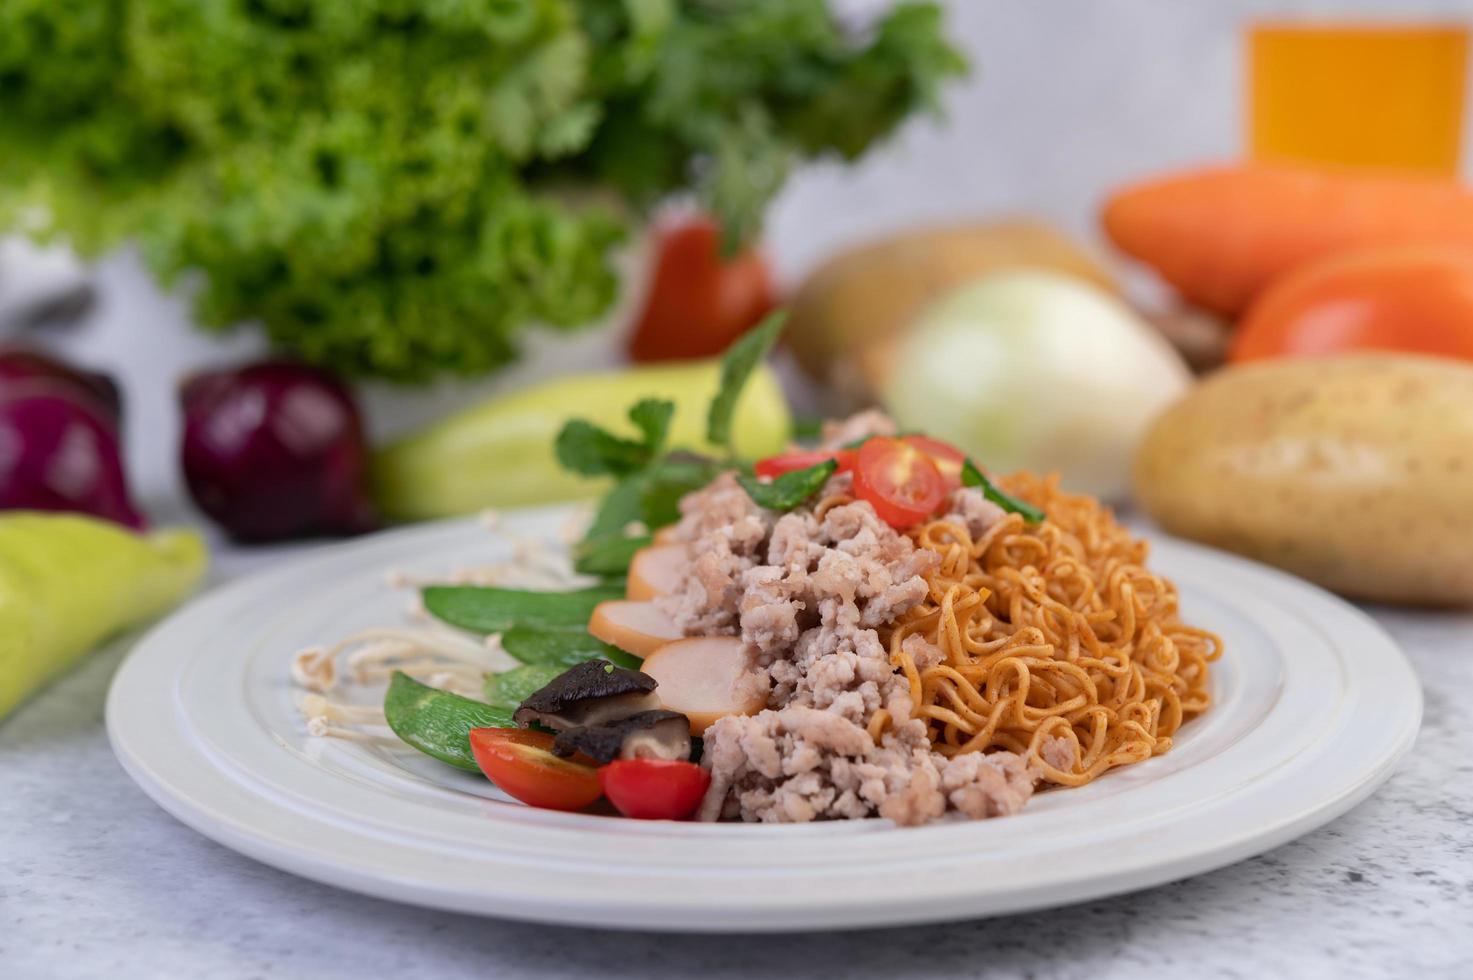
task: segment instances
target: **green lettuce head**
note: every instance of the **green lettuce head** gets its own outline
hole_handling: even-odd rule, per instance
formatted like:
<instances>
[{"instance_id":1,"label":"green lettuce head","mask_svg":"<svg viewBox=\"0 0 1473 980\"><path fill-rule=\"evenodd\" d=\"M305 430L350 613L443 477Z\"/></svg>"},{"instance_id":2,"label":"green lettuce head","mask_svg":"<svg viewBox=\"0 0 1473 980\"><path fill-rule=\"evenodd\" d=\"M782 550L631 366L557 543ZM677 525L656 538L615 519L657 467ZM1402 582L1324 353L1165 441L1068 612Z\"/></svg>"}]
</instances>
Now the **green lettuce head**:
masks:
<instances>
[{"instance_id":1,"label":"green lettuce head","mask_svg":"<svg viewBox=\"0 0 1473 980\"><path fill-rule=\"evenodd\" d=\"M939 12L930 4L903 4L865 32L846 31L820 0L101 0L5 0L0 18L0 223L64 238L89 255L132 239L165 282L196 272L198 318L216 328L257 321L279 347L346 374L420 380L442 372L480 374L514 359L518 331L529 322L567 330L595 319L611 305L618 287L610 256L637 210L669 193L691 187L718 215L735 242L755 232L764 206L797 161L830 153L851 160L917 108L933 104L939 84L964 66L941 36Z\"/></svg>"}]
</instances>

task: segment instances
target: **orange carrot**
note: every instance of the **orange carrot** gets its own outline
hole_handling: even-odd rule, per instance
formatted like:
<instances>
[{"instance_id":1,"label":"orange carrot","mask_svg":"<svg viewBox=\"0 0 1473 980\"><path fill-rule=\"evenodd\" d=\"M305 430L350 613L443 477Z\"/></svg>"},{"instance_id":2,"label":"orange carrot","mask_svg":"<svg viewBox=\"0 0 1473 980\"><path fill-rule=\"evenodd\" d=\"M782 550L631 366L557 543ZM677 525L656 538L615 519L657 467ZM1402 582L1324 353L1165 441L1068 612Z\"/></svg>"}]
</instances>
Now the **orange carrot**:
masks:
<instances>
[{"instance_id":1,"label":"orange carrot","mask_svg":"<svg viewBox=\"0 0 1473 980\"><path fill-rule=\"evenodd\" d=\"M1103 212L1104 229L1118 248L1150 265L1187 300L1228 316L1242 312L1270 281L1305 261L1352 248L1404 244L1454 245L1473 248L1473 192L1452 180L1303 167L1244 165L1189 171L1123 189L1108 199Z\"/></svg>"}]
</instances>

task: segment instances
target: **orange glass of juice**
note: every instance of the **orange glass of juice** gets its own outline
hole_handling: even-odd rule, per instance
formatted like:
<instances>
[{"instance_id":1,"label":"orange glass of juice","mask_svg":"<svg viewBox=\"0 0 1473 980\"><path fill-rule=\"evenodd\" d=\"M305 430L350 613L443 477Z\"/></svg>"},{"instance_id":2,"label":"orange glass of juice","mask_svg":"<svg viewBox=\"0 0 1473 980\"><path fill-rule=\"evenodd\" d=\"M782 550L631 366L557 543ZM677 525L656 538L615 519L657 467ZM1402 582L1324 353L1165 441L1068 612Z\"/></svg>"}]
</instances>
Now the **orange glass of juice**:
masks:
<instances>
[{"instance_id":1,"label":"orange glass of juice","mask_svg":"<svg viewBox=\"0 0 1473 980\"><path fill-rule=\"evenodd\" d=\"M1248 50L1249 144L1254 159L1389 167L1445 175L1458 174L1461 144L1468 28L1458 25L1263 23L1250 28Z\"/></svg>"}]
</instances>

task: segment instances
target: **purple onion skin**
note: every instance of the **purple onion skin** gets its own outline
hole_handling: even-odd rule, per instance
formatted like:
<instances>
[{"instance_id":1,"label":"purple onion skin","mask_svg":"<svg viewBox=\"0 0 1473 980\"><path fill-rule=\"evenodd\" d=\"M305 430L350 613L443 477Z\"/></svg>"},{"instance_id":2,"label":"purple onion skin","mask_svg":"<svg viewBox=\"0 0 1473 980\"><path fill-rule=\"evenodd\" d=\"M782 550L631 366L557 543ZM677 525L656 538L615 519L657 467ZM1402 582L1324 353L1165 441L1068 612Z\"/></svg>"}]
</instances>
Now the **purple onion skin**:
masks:
<instances>
[{"instance_id":1,"label":"purple onion skin","mask_svg":"<svg viewBox=\"0 0 1473 980\"><path fill-rule=\"evenodd\" d=\"M239 542L263 542L323 535L356 534L374 529L379 524L368 490L368 452L358 409L346 388L327 372L287 362L270 361L240 368L196 375L180 391L185 423L181 458L188 486L195 503Z\"/></svg>"},{"instance_id":2,"label":"purple onion skin","mask_svg":"<svg viewBox=\"0 0 1473 980\"><path fill-rule=\"evenodd\" d=\"M140 530L146 529L146 521L131 503L122 465L116 427L106 416L104 409L65 381L52 378L35 378L22 382L0 379L0 509L81 512Z\"/></svg>"},{"instance_id":3,"label":"purple onion skin","mask_svg":"<svg viewBox=\"0 0 1473 980\"><path fill-rule=\"evenodd\" d=\"M94 402L95 406L117 431L121 428L122 404L119 389L112 377L106 374L78 369L44 354L22 347L10 345L0 345L0 385L32 380L48 380L73 388Z\"/></svg>"}]
</instances>

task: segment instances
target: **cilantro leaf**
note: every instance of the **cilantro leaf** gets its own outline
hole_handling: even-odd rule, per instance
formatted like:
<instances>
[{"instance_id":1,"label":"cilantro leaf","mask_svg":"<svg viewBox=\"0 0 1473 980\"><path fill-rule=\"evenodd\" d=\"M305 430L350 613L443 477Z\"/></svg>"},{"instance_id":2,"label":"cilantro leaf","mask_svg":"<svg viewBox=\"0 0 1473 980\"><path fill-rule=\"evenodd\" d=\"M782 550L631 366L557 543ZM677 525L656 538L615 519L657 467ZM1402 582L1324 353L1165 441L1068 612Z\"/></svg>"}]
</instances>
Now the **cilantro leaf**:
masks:
<instances>
[{"instance_id":1,"label":"cilantro leaf","mask_svg":"<svg viewBox=\"0 0 1473 980\"><path fill-rule=\"evenodd\" d=\"M787 311L779 310L769 315L730 346L722 358L719 389L709 408L707 428L707 440L717 446L730 447L732 419L741 393L752 373L765 358L782 332L787 322Z\"/></svg>"},{"instance_id":2,"label":"cilantro leaf","mask_svg":"<svg viewBox=\"0 0 1473 980\"><path fill-rule=\"evenodd\" d=\"M761 482L749 473L738 473L737 480L756 504L770 510L789 511L817 493L837 469L838 461L831 459L810 467L782 474L770 482Z\"/></svg>"},{"instance_id":3,"label":"cilantro leaf","mask_svg":"<svg viewBox=\"0 0 1473 980\"><path fill-rule=\"evenodd\" d=\"M1027 523L1041 523L1046 517L1043 511L1021 500L1006 493L994 485L980 470L971 459L967 458L963 464L961 475L963 485L969 487L981 487L984 498L996 504L1005 511L1020 514Z\"/></svg>"}]
</instances>

